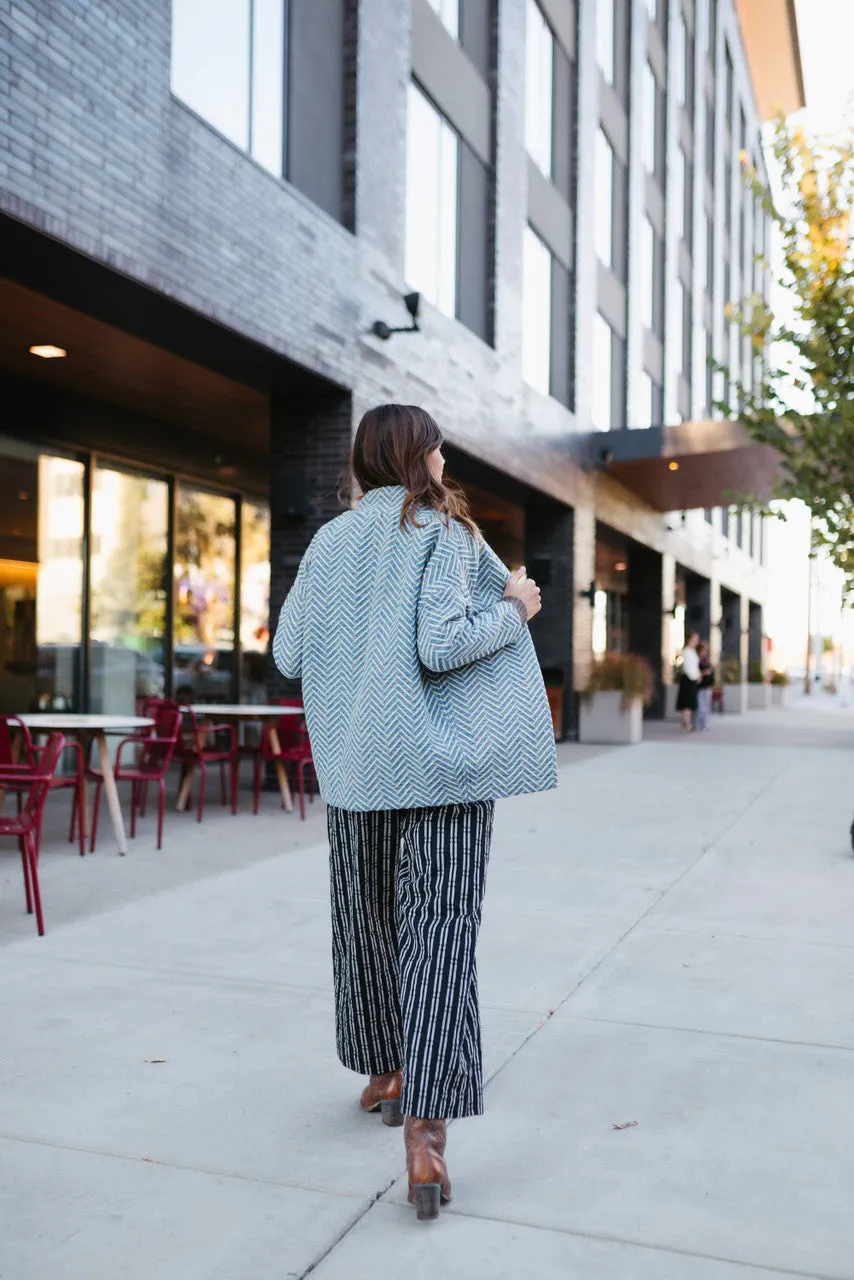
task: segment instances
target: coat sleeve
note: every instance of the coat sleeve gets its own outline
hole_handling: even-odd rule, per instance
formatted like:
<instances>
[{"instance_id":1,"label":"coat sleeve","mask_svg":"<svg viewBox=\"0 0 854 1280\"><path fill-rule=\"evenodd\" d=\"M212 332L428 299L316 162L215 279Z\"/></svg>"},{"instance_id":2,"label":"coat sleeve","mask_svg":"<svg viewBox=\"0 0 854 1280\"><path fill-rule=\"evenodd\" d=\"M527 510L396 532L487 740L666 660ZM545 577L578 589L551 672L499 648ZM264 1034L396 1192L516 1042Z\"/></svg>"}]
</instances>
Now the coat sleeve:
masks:
<instances>
[{"instance_id":1,"label":"coat sleeve","mask_svg":"<svg viewBox=\"0 0 854 1280\"><path fill-rule=\"evenodd\" d=\"M438 673L454 670L487 657L519 639L525 628L518 607L497 593L495 603L484 608L474 609L466 562L459 539L471 535L454 529L441 533L427 563L422 580L417 613L417 642L419 659L428 670Z\"/></svg>"},{"instance_id":2,"label":"coat sleeve","mask_svg":"<svg viewBox=\"0 0 854 1280\"><path fill-rule=\"evenodd\" d=\"M301 678L304 630L307 604L308 584L312 548L310 545L300 564L297 576L283 604L272 648L273 657L278 670L286 677L296 679Z\"/></svg>"}]
</instances>

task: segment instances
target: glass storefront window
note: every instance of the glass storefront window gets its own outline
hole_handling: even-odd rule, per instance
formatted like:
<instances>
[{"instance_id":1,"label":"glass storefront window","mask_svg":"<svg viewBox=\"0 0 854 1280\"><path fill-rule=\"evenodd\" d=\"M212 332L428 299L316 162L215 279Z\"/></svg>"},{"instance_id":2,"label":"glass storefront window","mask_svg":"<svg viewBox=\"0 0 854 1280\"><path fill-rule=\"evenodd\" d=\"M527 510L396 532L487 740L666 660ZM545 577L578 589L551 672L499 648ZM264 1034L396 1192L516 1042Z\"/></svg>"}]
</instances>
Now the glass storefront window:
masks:
<instances>
[{"instance_id":1,"label":"glass storefront window","mask_svg":"<svg viewBox=\"0 0 854 1280\"><path fill-rule=\"evenodd\" d=\"M267 653L269 646L270 568L270 511L267 505L244 501L241 508L241 568L240 613L241 701L264 703L266 696Z\"/></svg>"},{"instance_id":2,"label":"glass storefront window","mask_svg":"<svg viewBox=\"0 0 854 1280\"><path fill-rule=\"evenodd\" d=\"M91 559L91 711L113 715L132 712L139 698L164 695L164 648L166 631L168 575L167 560L169 495L167 482L108 467L96 466L93 473Z\"/></svg>"},{"instance_id":3,"label":"glass storefront window","mask_svg":"<svg viewBox=\"0 0 854 1280\"><path fill-rule=\"evenodd\" d=\"M35 710L76 710L82 706L81 655L83 581L84 465L77 460L44 453L20 443L0 439L0 711L17 713Z\"/></svg>"},{"instance_id":4,"label":"glass storefront window","mask_svg":"<svg viewBox=\"0 0 854 1280\"><path fill-rule=\"evenodd\" d=\"M174 569L174 644L172 694L183 702L229 702L235 697L235 501L230 498L180 483L177 490Z\"/></svg>"}]
</instances>

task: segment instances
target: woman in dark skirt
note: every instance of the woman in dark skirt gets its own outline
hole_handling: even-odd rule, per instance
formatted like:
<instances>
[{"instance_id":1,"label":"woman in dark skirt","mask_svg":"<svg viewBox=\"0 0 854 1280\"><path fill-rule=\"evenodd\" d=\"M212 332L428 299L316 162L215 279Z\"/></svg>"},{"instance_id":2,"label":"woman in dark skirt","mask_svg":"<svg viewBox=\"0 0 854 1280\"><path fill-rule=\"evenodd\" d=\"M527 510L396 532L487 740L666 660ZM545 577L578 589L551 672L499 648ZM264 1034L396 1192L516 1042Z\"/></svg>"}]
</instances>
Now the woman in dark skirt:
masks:
<instances>
[{"instance_id":1,"label":"woman in dark skirt","mask_svg":"<svg viewBox=\"0 0 854 1280\"><path fill-rule=\"evenodd\" d=\"M693 717L697 707L697 698L701 677L700 665L697 649L700 637L696 631L689 636L681 655L682 665L676 708L682 715L682 728L684 732L693 732Z\"/></svg>"}]
</instances>

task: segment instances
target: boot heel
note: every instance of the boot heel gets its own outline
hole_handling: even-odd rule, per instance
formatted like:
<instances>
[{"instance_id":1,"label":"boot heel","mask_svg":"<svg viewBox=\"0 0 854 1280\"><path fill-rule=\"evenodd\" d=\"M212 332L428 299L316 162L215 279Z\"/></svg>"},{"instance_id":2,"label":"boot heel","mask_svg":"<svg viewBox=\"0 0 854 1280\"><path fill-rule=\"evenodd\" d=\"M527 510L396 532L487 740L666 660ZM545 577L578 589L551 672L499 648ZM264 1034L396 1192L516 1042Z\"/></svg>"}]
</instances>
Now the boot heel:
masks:
<instances>
[{"instance_id":1,"label":"boot heel","mask_svg":"<svg viewBox=\"0 0 854 1280\"><path fill-rule=\"evenodd\" d=\"M441 1195L439 1183L426 1183L424 1184L415 1184L412 1189L413 1195L413 1202L416 1209L417 1219L422 1221L438 1219Z\"/></svg>"},{"instance_id":2,"label":"boot heel","mask_svg":"<svg viewBox=\"0 0 854 1280\"><path fill-rule=\"evenodd\" d=\"M380 1105L383 1124L392 1127L399 1127L403 1125L404 1119L402 1112L400 1099L387 1099L381 1101Z\"/></svg>"}]
</instances>

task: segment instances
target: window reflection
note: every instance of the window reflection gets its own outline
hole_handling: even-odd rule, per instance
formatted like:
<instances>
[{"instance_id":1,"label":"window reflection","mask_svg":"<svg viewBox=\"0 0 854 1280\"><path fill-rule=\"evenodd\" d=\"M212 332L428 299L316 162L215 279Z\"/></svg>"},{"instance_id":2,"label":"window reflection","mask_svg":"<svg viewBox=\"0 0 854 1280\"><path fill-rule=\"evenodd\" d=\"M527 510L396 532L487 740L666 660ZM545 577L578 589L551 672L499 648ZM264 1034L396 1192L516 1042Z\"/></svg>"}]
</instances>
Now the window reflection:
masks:
<instances>
[{"instance_id":1,"label":"window reflection","mask_svg":"<svg viewBox=\"0 0 854 1280\"><path fill-rule=\"evenodd\" d=\"M547 247L530 228L526 227L524 235L523 258L523 321L522 344L523 375L526 382L544 395L550 395L551 299L551 255Z\"/></svg>"},{"instance_id":2,"label":"window reflection","mask_svg":"<svg viewBox=\"0 0 854 1280\"><path fill-rule=\"evenodd\" d=\"M553 82L554 40L550 29L536 1L528 0L526 28L525 121L525 142L528 153L545 176L551 178L553 171L552 138L553 126Z\"/></svg>"},{"instance_id":3,"label":"window reflection","mask_svg":"<svg viewBox=\"0 0 854 1280\"><path fill-rule=\"evenodd\" d=\"M437 14L449 33L455 40L459 40L460 28L460 0L427 0Z\"/></svg>"},{"instance_id":4,"label":"window reflection","mask_svg":"<svg viewBox=\"0 0 854 1280\"><path fill-rule=\"evenodd\" d=\"M597 134L595 172L595 210L596 214L595 245L598 256L605 266L612 266L614 257L613 250L614 171L615 159L613 149L601 127Z\"/></svg>"},{"instance_id":5,"label":"window reflection","mask_svg":"<svg viewBox=\"0 0 854 1280\"><path fill-rule=\"evenodd\" d=\"M91 710L97 713L116 714L132 712L138 699L164 694L164 643L167 609L167 553L169 496L167 482L98 465L93 472L91 563Z\"/></svg>"},{"instance_id":6,"label":"window reflection","mask_svg":"<svg viewBox=\"0 0 854 1280\"><path fill-rule=\"evenodd\" d=\"M84 466L75 460L46 454L17 443L0 439L0 712L79 709L81 705L81 655L83 568Z\"/></svg>"},{"instance_id":7,"label":"window reflection","mask_svg":"<svg viewBox=\"0 0 854 1280\"><path fill-rule=\"evenodd\" d=\"M286 16L284 0L204 0L172 0L172 91L234 144L247 151L266 168L279 177L283 171L284 94L286 73L284 57Z\"/></svg>"},{"instance_id":8,"label":"window reflection","mask_svg":"<svg viewBox=\"0 0 854 1280\"><path fill-rule=\"evenodd\" d=\"M613 340L612 329L598 311L594 319L593 334L592 391L591 414L593 428L597 430L609 430L612 425L612 400Z\"/></svg>"},{"instance_id":9,"label":"window reflection","mask_svg":"<svg viewBox=\"0 0 854 1280\"><path fill-rule=\"evenodd\" d=\"M269 641L270 567L270 513L268 505L244 502L241 509L241 576L240 607L241 701L265 702L267 656Z\"/></svg>"},{"instance_id":10,"label":"window reflection","mask_svg":"<svg viewBox=\"0 0 854 1280\"><path fill-rule=\"evenodd\" d=\"M459 142L456 134L415 85L410 83L408 105L405 272L407 283L448 316L455 316L457 292L457 243Z\"/></svg>"},{"instance_id":11,"label":"window reflection","mask_svg":"<svg viewBox=\"0 0 854 1280\"><path fill-rule=\"evenodd\" d=\"M614 6L615 0L598 0L596 7L596 23L597 57L602 74L609 84L613 84L615 72L615 17Z\"/></svg>"},{"instance_id":12,"label":"window reflection","mask_svg":"<svg viewBox=\"0 0 854 1280\"><path fill-rule=\"evenodd\" d=\"M232 499L181 484L178 489L176 511L174 580L174 639L173 694L185 702L229 702L234 696L235 535L235 504Z\"/></svg>"}]
</instances>

